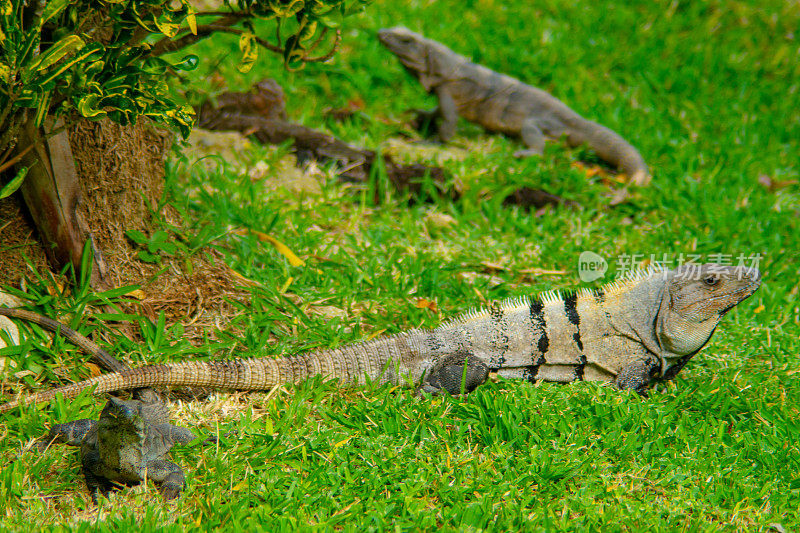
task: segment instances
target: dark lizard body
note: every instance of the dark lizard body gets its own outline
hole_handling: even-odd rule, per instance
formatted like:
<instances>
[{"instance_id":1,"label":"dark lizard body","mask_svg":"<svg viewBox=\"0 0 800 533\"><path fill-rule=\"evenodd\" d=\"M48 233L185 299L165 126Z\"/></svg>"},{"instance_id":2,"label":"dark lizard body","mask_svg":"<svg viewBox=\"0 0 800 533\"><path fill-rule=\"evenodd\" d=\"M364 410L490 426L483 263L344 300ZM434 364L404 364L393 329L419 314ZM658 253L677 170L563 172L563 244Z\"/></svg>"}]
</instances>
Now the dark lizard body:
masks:
<instances>
[{"instance_id":1,"label":"dark lizard body","mask_svg":"<svg viewBox=\"0 0 800 533\"><path fill-rule=\"evenodd\" d=\"M438 135L444 143L455 134L458 115L491 131L522 138L529 150L521 153L543 153L545 139L559 140L564 137L570 146L587 145L601 158L623 171L634 185L647 185L651 179L647 166L638 151L617 133L603 126L582 117L559 100L542 90L472 62L441 44L402 27L379 30L378 37L382 44L397 56L405 68L421 82L425 89L438 97L439 107L428 116L441 118Z\"/></svg>"},{"instance_id":2,"label":"dark lizard body","mask_svg":"<svg viewBox=\"0 0 800 533\"><path fill-rule=\"evenodd\" d=\"M558 382L597 381L643 393L657 381L673 378L692 356L706 345L723 315L756 291L762 281L758 270L709 264L683 266L674 270L650 269L606 285L594 291L584 290L571 294L547 293L536 298L511 300L482 311L469 312L433 330L417 330L324 351L283 357L200 361L153 365L100 376L20 399L24 403L51 400L58 392L69 398L90 387L97 393L156 386L201 386L242 390L265 390L318 375L339 380L343 385L369 382L416 383L424 392L469 392L485 380L490 369L505 377ZM17 406L19 400L0 405L0 414Z\"/></svg>"},{"instance_id":3,"label":"dark lizard body","mask_svg":"<svg viewBox=\"0 0 800 533\"><path fill-rule=\"evenodd\" d=\"M116 487L137 485L149 478L158 484L162 496L168 500L177 498L185 486L184 473L180 467L169 460L169 451L174 444L185 444L194 440L195 436L191 431L168 423L168 410L162 402L148 403L137 400L126 401L111 397L97 420L83 419L63 424L54 425L44 439L48 442L62 442L72 446L79 446L83 472L94 501L99 493L107 494Z\"/></svg>"}]
</instances>

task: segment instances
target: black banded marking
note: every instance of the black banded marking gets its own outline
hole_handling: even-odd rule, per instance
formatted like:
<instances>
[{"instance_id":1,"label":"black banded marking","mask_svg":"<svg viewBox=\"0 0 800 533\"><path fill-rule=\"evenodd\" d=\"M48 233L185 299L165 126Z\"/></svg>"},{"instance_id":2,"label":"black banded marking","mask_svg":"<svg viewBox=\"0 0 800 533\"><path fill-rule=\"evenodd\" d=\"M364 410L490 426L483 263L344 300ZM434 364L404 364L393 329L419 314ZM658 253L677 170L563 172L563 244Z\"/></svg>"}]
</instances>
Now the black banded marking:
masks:
<instances>
[{"instance_id":1,"label":"black banded marking","mask_svg":"<svg viewBox=\"0 0 800 533\"><path fill-rule=\"evenodd\" d=\"M601 305L605 303L605 292L601 289L596 289L593 294L595 301L598 305Z\"/></svg>"},{"instance_id":2,"label":"black banded marking","mask_svg":"<svg viewBox=\"0 0 800 533\"><path fill-rule=\"evenodd\" d=\"M534 362L533 357L535 353L531 353L533 365L529 367L528 381L535 382L540 366L546 363L546 355L549 349L549 338L547 334L547 327L544 312L544 303L538 300L533 300L530 305L529 315L535 333L539 333L539 338L537 342L538 356Z\"/></svg>"},{"instance_id":3,"label":"black banded marking","mask_svg":"<svg viewBox=\"0 0 800 533\"><path fill-rule=\"evenodd\" d=\"M496 368L502 368L506 362L506 354L509 349L508 323L506 319L504 310L498 305L492 305L488 310L491 319L492 337L493 343L498 351L498 355L496 363Z\"/></svg>"},{"instance_id":4,"label":"black banded marking","mask_svg":"<svg viewBox=\"0 0 800 533\"><path fill-rule=\"evenodd\" d=\"M573 293L564 297L564 308L566 316L569 322L575 325L576 329L573 338L580 353L578 357L577 365L575 368L575 380L584 380L585 367L588 361L583 353L583 345L580 333L580 317L577 308L577 293Z\"/></svg>"},{"instance_id":5,"label":"black banded marking","mask_svg":"<svg viewBox=\"0 0 800 533\"><path fill-rule=\"evenodd\" d=\"M529 382L534 383L535 381L534 367L529 366L527 367L523 367L521 373L521 378L525 381ZM535 371L538 372L538 367Z\"/></svg>"}]
</instances>

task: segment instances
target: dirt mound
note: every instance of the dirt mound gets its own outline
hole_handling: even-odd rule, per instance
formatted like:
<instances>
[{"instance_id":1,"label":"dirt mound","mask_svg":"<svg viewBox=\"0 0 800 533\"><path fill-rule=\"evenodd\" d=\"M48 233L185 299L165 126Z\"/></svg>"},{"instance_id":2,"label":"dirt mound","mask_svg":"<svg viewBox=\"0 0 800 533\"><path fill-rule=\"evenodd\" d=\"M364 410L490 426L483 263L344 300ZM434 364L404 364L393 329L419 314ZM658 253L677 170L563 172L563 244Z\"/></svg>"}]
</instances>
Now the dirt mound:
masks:
<instances>
[{"instance_id":1,"label":"dirt mound","mask_svg":"<svg viewBox=\"0 0 800 533\"><path fill-rule=\"evenodd\" d=\"M154 320L162 310L170 323L180 321L186 326L188 337L201 336L201 329L227 322L226 317L238 311L226 300L248 301L249 292L244 279L225 265L219 253L208 249L189 258L164 258L160 264L143 262L137 258L138 246L126 237L126 231L137 230L148 236L159 228L157 220L179 228L184 225L180 215L168 205L163 205L164 158L172 142L171 135L146 120L124 127L107 120L97 122L84 121L70 130L70 142L76 162L82 196L78 212L91 233L105 271L103 282L106 288L140 285L142 290L135 293L137 300L127 311L141 313ZM17 194L0 202L0 284L19 286L21 279L34 277L32 268L43 274L49 268L42 243ZM50 273L58 279L57 272Z\"/></svg>"}]
</instances>

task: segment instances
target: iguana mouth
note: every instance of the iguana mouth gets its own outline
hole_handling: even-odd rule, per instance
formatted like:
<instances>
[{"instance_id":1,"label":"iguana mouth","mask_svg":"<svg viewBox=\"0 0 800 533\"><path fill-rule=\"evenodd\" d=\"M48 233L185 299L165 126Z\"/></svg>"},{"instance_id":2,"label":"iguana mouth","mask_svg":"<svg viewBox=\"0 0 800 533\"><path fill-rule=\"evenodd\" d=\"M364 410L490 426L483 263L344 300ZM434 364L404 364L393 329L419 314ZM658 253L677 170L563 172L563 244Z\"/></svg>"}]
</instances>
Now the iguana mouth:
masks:
<instances>
[{"instance_id":1,"label":"iguana mouth","mask_svg":"<svg viewBox=\"0 0 800 533\"><path fill-rule=\"evenodd\" d=\"M729 311L754 294L760 285L761 280L759 275L756 279L746 286L731 292L724 296L733 296L744 293L749 292L746 296L732 303L731 303L719 312L719 316L724 316ZM724 297L722 296L715 298L710 299L714 300Z\"/></svg>"}]
</instances>

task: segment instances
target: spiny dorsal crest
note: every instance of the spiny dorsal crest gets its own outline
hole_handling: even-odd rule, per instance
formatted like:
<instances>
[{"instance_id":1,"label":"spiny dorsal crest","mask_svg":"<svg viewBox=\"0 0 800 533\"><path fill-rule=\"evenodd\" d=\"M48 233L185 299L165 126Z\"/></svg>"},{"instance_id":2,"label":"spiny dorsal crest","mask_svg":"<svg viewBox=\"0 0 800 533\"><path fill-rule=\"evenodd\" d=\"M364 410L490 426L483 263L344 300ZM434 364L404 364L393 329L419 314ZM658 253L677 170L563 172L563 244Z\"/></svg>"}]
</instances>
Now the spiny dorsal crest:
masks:
<instances>
[{"instance_id":1,"label":"spiny dorsal crest","mask_svg":"<svg viewBox=\"0 0 800 533\"><path fill-rule=\"evenodd\" d=\"M504 311L521 307L528 307L535 301L545 304L550 304L563 302L565 297L576 295L580 298L593 298L600 294L608 296L617 296L633 288L642 280L656 274L666 274L669 270L658 264L653 264L646 267L633 269L618 278L595 289L587 288L582 288L575 291L568 291L552 290L544 292L533 298L525 296L509 298L492 307ZM487 318L490 314L492 308L473 308L460 315L445 322L442 327L449 327Z\"/></svg>"}]
</instances>

